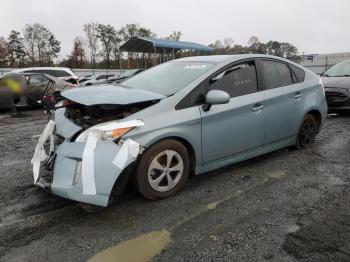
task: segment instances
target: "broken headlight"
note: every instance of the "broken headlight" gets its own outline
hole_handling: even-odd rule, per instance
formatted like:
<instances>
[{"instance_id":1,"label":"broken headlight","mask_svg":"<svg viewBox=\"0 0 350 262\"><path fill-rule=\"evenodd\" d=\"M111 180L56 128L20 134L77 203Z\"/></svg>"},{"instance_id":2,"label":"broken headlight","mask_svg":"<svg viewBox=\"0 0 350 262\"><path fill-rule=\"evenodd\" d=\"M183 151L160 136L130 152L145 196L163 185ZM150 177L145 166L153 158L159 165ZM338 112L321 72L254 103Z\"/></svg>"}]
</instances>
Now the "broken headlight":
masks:
<instances>
[{"instance_id":1,"label":"broken headlight","mask_svg":"<svg viewBox=\"0 0 350 262\"><path fill-rule=\"evenodd\" d=\"M99 131L100 133L100 139L103 141L113 141L120 138L125 134L134 128L138 126L142 126L143 122L140 120L130 120L132 121L118 122L113 121L100 124L96 125L88 129L83 132L76 138L75 142L86 142L89 135L91 131Z\"/></svg>"}]
</instances>

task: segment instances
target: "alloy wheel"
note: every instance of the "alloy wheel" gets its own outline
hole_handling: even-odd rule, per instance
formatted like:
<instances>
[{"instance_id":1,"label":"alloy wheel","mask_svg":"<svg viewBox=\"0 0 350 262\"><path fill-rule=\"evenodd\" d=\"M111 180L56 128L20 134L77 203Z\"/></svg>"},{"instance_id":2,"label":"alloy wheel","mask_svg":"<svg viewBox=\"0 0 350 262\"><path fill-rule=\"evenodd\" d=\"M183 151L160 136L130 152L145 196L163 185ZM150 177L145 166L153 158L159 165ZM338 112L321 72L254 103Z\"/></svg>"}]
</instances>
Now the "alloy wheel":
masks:
<instances>
[{"instance_id":1,"label":"alloy wheel","mask_svg":"<svg viewBox=\"0 0 350 262\"><path fill-rule=\"evenodd\" d=\"M157 154L152 160L149 166L148 171L148 181L151 187L155 190L159 192L165 192L170 190L174 188L179 182L183 174L184 170L184 163L182 158L179 153L173 150L166 150Z\"/></svg>"}]
</instances>

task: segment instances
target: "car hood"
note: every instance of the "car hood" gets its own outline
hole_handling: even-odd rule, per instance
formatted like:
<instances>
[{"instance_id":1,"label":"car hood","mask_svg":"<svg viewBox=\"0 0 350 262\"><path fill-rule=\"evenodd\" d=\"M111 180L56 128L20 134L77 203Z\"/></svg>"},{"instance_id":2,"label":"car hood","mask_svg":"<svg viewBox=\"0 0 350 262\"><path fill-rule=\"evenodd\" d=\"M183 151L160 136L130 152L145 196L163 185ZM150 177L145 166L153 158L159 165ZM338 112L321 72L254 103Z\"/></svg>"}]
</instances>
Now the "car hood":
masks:
<instances>
[{"instance_id":1,"label":"car hood","mask_svg":"<svg viewBox=\"0 0 350 262\"><path fill-rule=\"evenodd\" d=\"M322 80L325 87L330 88L350 88L350 77L322 77Z\"/></svg>"},{"instance_id":2,"label":"car hood","mask_svg":"<svg viewBox=\"0 0 350 262\"><path fill-rule=\"evenodd\" d=\"M107 104L124 105L137 103L150 101L162 99L166 97L163 95L146 91L137 89L133 89L121 86L115 85L101 85L97 86L93 86L77 88L62 92L62 96L72 101L88 106L102 104Z\"/></svg>"}]
</instances>

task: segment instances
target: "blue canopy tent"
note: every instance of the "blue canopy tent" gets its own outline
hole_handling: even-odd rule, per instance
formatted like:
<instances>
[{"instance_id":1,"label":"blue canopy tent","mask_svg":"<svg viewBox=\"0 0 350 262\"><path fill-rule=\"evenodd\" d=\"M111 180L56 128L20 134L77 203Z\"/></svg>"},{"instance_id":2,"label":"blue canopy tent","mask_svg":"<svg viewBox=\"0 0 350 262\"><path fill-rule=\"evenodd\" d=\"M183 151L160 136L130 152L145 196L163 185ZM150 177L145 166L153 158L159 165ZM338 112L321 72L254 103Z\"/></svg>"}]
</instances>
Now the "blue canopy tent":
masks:
<instances>
[{"instance_id":1,"label":"blue canopy tent","mask_svg":"<svg viewBox=\"0 0 350 262\"><path fill-rule=\"evenodd\" d=\"M169 55L171 55L173 60L175 57L175 53L180 50L189 50L191 56L192 51L209 52L213 52L213 48L207 46L192 42L179 41L166 39L161 39L146 37L136 37L131 39L126 42L120 47L120 51L140 53L145 53L154 54L153 65L157 64L156 63L156 59L157 53L160 57L160 63L163 55L163 62L169 59Z\"/></svg>"}]
</instances>

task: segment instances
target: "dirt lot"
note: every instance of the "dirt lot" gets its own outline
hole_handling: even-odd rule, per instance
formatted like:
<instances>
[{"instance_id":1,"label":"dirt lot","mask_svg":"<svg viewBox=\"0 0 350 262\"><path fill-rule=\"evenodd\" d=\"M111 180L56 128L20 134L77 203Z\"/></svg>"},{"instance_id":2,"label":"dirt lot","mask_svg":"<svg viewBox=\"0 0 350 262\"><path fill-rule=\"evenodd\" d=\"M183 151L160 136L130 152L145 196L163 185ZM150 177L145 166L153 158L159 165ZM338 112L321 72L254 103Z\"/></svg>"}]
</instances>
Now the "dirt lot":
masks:
<instances>
[{"instance_id":1,"label":"dirt lot","mask_svg":"<svg viewBox=\"0 0 350 262\"><path fill-rule=\"evenodd\" d=\"M46 120L39 110L24 111L16 118L0 114L0 261L82 261L109 247L122 243L118 250L123 253L130 249L130 242L123 242L151 232L168 232L156 243L163 242L165 249L152 259L156 261L350 261L350 180L349 176L350 166L350 117L330 116L313 148L300 151L285 149L235 165L199 176L191 178L184 190L175 196L162 201L146 201L131 190L127 192L111 206L94 213L87 213L80 208L78 203L49 195L37 188L33 187L30 161L34 148L35 136L41 133ZM131 249L134 254L142 252L142 242L135 241ZM158 236L150 234L147 239L148 243Z\"/></svg>"}]
</instances>

